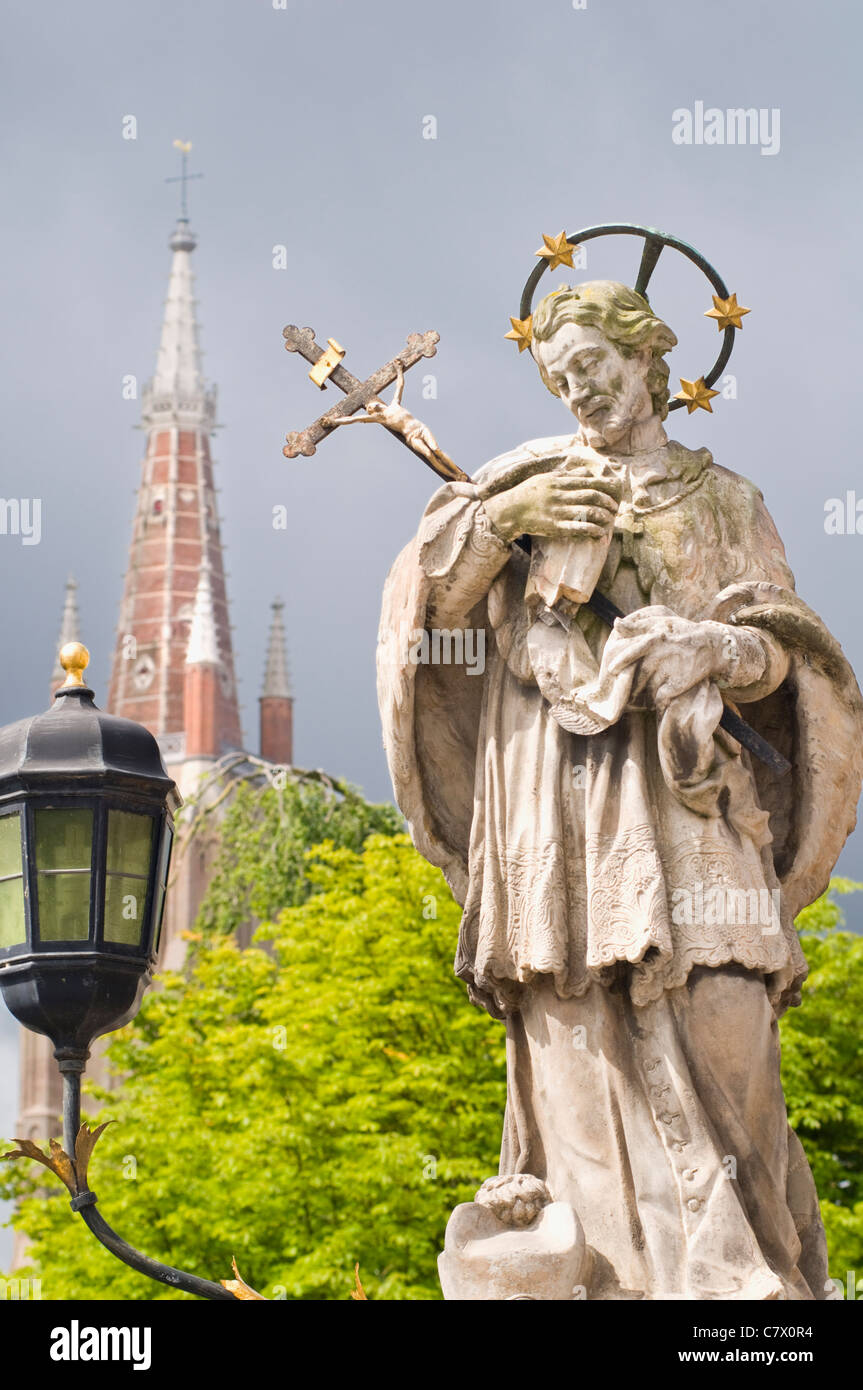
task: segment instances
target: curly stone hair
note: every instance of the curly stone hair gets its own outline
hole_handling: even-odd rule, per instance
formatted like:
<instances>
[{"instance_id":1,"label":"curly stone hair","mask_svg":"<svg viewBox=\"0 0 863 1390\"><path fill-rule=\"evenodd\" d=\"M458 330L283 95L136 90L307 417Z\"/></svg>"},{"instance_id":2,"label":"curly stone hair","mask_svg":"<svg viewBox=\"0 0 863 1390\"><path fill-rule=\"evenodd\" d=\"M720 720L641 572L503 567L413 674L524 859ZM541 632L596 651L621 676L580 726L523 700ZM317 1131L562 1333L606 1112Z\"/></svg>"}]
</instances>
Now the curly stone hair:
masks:
<instances>
[{"instance_id":1,"label":"curly stone hair","mask_svg":"<svg viewBox=\"0 0 863 1390\"><path fill-rule=\"evenodd\" d=\"M672 330L654 314L644 297L621 283L610 281L592 281L573 287L565 285L543 298L532 315L532 344L548 341L563 324L570 323L599 328L625 357L646 346L652 350L652 359L647 373L646 384L659 418L664 419L668 413L668 386L669 368L662 358L678 341ZM537 359L541 377L552 395L559 395L541 364Z\"/></svg>"}]
</instances>

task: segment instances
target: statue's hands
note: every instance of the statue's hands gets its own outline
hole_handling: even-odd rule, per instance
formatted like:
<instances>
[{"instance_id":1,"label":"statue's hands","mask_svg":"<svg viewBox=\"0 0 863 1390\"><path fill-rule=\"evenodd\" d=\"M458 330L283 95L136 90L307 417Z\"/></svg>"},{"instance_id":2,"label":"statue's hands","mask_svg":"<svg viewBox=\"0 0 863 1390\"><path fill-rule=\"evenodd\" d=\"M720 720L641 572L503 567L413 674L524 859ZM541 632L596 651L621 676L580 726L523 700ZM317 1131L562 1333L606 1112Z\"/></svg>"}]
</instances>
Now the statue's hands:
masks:
<instances>
[{"instance_id":1,"label":"statue's hands","mask_svg":"<svg viewBox=\"0 0 863 1390\"><path fill-rule=\"evenodd\" d=\"M634 693L644 693L652 705L662 713L670 701L709 678L722 686L731 682L739 657L735 631L728 625L712 621L691 621L680 617L661 607L649 606L616 621L614 626L615 650L605 665L612 676L636 660L640 664Z\"/></svg>"},{"instance_id":2,"label":"statue's hands","mask_svg":"<svg viewBox=\"0 0 863 1390\"><path fill-rule=\"evenodd\" d=\"M510 488L485 499L483 505L499 535L510 541L523 534L545 537L602 537L613 526L620 495L620 483L614 478L593 479L586 468L539 473Z\"/></svg>"}]
</instances>

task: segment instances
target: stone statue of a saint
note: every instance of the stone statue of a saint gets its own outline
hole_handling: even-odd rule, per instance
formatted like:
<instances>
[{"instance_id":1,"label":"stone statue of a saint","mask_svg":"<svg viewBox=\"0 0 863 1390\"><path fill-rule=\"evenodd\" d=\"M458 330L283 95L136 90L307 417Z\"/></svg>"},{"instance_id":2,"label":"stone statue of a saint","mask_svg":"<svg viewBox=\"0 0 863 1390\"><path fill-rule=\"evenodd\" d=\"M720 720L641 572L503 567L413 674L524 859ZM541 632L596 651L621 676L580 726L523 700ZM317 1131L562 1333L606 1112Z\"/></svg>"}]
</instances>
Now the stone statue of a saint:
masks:
<instances>
[{"instance_id":1,"label":"stone statue of a saint","mask_svg":"<svg viewBox=\"0 0 863 1390\"><path fill-rule=\"evenodd\" d=\"M597 280L543 298L533 315L531 349L542 379L577 419L578 433L531 441L437 491L387 581L380 634L379 696L392 781L418 850L442 869L464 910L455 968L475 1003L506 1023L509 1087L499 1170L481 1220L503 1230L527 1180L576 1213L586 1244L582 1297L608 1299L820 1299L828 1293L825 1241L812 1175L787 1118L780 1077L777 1019L798 1000L807 969L792 922L823 889L854 818L861 777L863 706L856 681L835 639L797 594L780 539L755 484L666 437L668 353L677 340L641 295L617 282ZM418 661L416 635L425 629L485 634L485 667ZM729 704L793 764L785 778L756 760L718 725ZM594 586L628 615L609 629L585 603ZM511 1221L521 1241L533 1228ZM530 536L530 554L511 543Z\"/></svg>"}]
</instances>

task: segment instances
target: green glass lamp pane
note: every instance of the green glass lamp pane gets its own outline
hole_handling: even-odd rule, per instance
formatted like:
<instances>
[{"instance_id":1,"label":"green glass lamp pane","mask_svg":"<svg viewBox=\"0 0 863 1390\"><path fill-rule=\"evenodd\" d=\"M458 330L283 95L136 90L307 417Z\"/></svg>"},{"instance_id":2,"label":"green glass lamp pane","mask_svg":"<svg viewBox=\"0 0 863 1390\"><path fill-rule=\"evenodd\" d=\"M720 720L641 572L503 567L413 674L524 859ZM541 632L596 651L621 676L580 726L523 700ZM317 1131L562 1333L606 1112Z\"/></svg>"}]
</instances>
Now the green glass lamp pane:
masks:
<instances>
[{"instance_id":1,"label":"green glass lamp pane","mask_svg":"<svg viewBox=\"0 0 863 1390\"><path fill-rule=\"evenodd\" d=\"M153 817L123 811L111 810L108 816L107 871L119 873L149 875L154 826Z\"/></svg>"},{"instance_id":2,"label":"green glass lamp pane","mask_svg":"<svg viewBox=\"0 0 863 1390\"><path fill-rule=\"evenodd\" d=\"M8 879L0 884L0 949L26 943L26 928L22 877L15 879Z\"/></svg>"},{"instance_id":3,"label":"green glass lamp pane","mask_svg":"<svg viewBox=\"0 0 863 1390\"><path fill-rule=\"evenodd\" d=\"M17 813L0 818L0 878L12 875L21 875L22 869L20 827L20 815Z\"/></svg>"},{"instance_id":4,"label":"green glass lamp pane","mask_svg":"<svg viewBox=\"0 0 863 1390\"><path fill-rule=\"evenodd\" d=\"M41 941L71 941L86 940L89 935L90 907L90 873L68 874L51 874L39 873L38 878L39 932Z\"/></svg>"},{"instance_id":5,"label":"green glass lamp pane","mask_svg":"<svg viewBox=\"0 0 863 1390\"><path fill-rule=\"evenodd\" d=\"M106 891L103 939L108 942L135 945L140 944L146 906L147 880L115 875L109 875L106 882Z\"/></svg>"},{"instance_id":6,"label":"green glass lamp pane","mask_svg":"<svg viewBox=\"0 0 863 1390\"><path fill-rule=\"evenodd\" d=\"M93 827L93 812L89 809L43 809L35 811L36 849L37 869L42 870L84 868L90 868Z\"/></svg>"}]
</instances>

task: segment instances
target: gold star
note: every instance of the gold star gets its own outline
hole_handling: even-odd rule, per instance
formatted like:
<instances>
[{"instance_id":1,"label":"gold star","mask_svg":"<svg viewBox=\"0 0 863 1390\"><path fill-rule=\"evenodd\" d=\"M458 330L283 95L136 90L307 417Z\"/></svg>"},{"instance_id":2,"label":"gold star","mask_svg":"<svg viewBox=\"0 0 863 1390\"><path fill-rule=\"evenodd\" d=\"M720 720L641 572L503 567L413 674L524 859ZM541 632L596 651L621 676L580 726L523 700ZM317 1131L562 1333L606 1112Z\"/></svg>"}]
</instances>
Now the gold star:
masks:
<instances>
[{"instance_id":1,"label":"gold star","mask_svg":"<svg viewBox=\"0 0 863 1390\"><path fill-rule=\"evenodd\" d=\"M573 253L576 248L567 242L565 231L561 232L556 238L543 234L544 246L535 253L536 257L547 259L549 269L554 269L558 266L563 265L573 269Z\"/></svg>"},{"instance_id":2,"label":"gold star","mask_svg":"<svg viewBox=\"0 0 863 1390\"><path fill-rule=\"evenodd\" d=\"M718 331L722 331L730 326L736 329L742 329L742 316L749 313L750 309L738 305L736 293L732 293L726 300L716 295L712 296L714 308L705 312L705 316L716 319Z\"/></svg>"},{"instance_id":3,"label":"gold star","mask_svg":"<svg viewBox=\"0 0 863 1390\"><path fill-rule=\"evenodd\" d=\"M695 409L700 408L712 413L711 399L720 393L707 387L703 377L699 377L695 382L680 378L682 390L675 394L674 399L679 399L686 402L688 414L692 414Z\"/></svg>"},{"instance_id":4,"label":"gold star","mask_svg":"<svg viewBox=\"0 0 863 1390\"><path fill-rule=\"evenodd\" d=\"M519 354L529 347L532 340L532 316L530 314L524 321L511 316L510 321L512 326L510 331L504 335L506 339L517 341Z\"/></svg>"}]
</instances>

